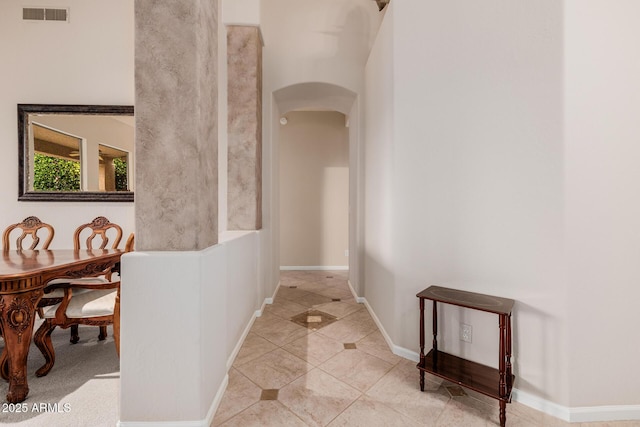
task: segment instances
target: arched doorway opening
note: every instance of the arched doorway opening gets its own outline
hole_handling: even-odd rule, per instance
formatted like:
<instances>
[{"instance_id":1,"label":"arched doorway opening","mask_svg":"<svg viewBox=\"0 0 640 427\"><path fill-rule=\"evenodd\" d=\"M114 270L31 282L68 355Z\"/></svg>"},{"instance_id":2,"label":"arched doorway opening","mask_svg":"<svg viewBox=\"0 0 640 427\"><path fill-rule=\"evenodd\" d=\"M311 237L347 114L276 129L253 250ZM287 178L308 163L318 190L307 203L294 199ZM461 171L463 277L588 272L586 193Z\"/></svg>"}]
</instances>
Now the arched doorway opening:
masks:
<instances>
[{"instance_id":1,"label":"arched doorway opening","mask_svg":"<svg viewBox=\"0 0 640 427\"><path fill-rule=\"evenodd\" d=\"M362 193L358 188L361 184L360 175L359 108L357 94L349 89L329 83L319 82L308 82L287 86L273 92L272 105L271 135L274 151L271 161L274 172L273 176L280 180L281 163L281 134L282 130L280 120L291 113L298 118L305 115L307 119L317 120L336 114L343 116L343 125L346 134L345 138L347 143L345 165L348 170L333 170L333 177L326 177L330 180L334 179L340 182L338 175L346 175L348 190L346 212L348 228L348 247L341 250L345 265L348 266L350 283L358 293L360 279L359 240L361 236L359 230L362 222L359 217ZM277 205L274 224L274 250L280 252L282 242L280 238L283 225L283 214L280 209L282 182L276 182L274 186L273 203ZM323 211L330 211L327 206L322 206ZM330 201L325 197L325 203ZM285 265L279 262L278 265Z\"/></svg>"}]
</instances>

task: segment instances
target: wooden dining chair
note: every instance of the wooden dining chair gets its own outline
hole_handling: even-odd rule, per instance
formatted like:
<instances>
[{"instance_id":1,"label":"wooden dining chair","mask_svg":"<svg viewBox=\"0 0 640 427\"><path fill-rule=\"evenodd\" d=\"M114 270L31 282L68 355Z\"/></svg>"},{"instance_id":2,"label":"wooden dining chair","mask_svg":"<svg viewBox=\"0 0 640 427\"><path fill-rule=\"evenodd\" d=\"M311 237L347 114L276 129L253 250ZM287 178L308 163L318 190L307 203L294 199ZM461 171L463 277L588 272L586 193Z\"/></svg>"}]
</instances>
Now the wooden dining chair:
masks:
<instances>
[{"instance_id":1,"label":"wooden dining chair","mask_svg":"<svg viewBox=\"0 0 640 427\"><path fill-rule=\"evenodd\" d=\"M3 252L7 252L11 250L12 233L14 238L17 236L15 242L14 249L19 251L28 250L39 250L37 249L47 250L55 234L55 230L50 224L44 223L36 216L29 216L19 223L8 226L3 232L2 241ZM63 293L61 290L44 295L38 304L38 312L40 317L43 318L43 307L54 305L62 301ZM42 240L44 242L41 246L39 245ZM30 246L25 246L30 242Z\"/></svg>"},{"instance_id":2,"label":"wooden dining chair","mask_svg":"<svg viewBox=\"0 0 640 427\"><path fill-rule=\"evenodd\" d=\"M67 284L55 285L64 290L64 297L61 303L49 308L45 312L45 321L38 329L34 336L34 342L45 358L45 364L36 371L36 376L41 377L49 373L55 362L55 350L52 343L51 334L57 326L65 329L74 325L96 325L106 328L108 324L113 324L114 331L113 335L117 353L119 356L120 302L120 280L119 275L116 280L106 282L96 281L92 283L88 281L72 281ZM134 238L132 234L127 241L125 252L133 251ZM76 294L78 290L85 290L81 294Z\"/></svg>"},{"instance_id":3,"label":"wooden dining chair","mask_svg":"<svg viewBox=\"0 0 640 427\"><path fill-rule=\"evenodd\" d=\"M41 239L37 232L47 233L43 244L40 248L41 249L47 250L55 234L55 230L51 225L44 223L38 218L34 216L29 216L19 223L8 226L3 233L2 241L3 251L6 252L11 250L11 235L14 230L18 230L22 233L17 237L16 242L15 249L20 250L26 250L23 246L25 238L30 237L31 243L27 250L37 250Z\"/></svg>"},{"instance_id":4,"label":"wooden dining chair","mask_svg":"<svg viewBox=\"0 0 640 427\"><path fill-rule=\"evenodd\" d=\"M111 249L117 249L121 241L123 233L122 228L117 224L110 222L105 216L99 216L94 219L90 223L82 224L75 230L73 238L75 251L84 248L90 250L107 248L110 240L112 240ZM94 284L97 280L106 283L111 281L112 272L107 272L106 276L97 278L91 277L75 280L76 283L80 281L87 281ZM70 341L73 345L79 341L78 326L76 325L71 328L71 334ZM107 330L106 326L100 326L99 340L104 340L107 335ZM97 242L94 248L94 238ZM84 239L84 246L82 243Z\"/></svg>"},{"instance_id":5,"label":"wooden dining chair","mask_svg":"<svg viewBox=\"0 0 640 427\"><path fill-rule=\"evenodd\" d=\"M116 249L120 243L123 234L122 229L119 225L111 222L105 216L99 216L89 223L81 225L74 231L74 249L78 250L82 249L81 238L82 240L86 234L85 247L87 249L94 249L93 241L97 237L99 237L99 246L95 247L95 249L106 249L110 241L109 234L111 230L114 234L111 249Z\"/></svg>"}]
</instances>

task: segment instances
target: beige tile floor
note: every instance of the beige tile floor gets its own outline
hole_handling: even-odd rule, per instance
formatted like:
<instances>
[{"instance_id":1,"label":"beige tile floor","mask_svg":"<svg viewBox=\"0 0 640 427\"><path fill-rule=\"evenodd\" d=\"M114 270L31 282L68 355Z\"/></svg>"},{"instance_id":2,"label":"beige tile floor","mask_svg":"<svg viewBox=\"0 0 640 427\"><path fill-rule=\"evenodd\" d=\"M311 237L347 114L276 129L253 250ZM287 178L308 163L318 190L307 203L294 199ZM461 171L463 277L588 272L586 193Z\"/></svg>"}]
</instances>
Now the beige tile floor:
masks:
<instances>
[{"instance_id":1,"label":"beige tile floor","mask_svg":"<svg viewBox=\"0 0 640 427\"><path fill-rule=\"evenodd\" d=\"M255 321L229 373L229 383L213 422L213 426L281 426L368 426L499 426L497 401L428 375L424 393L419 390L419 374L414 362L398 357L392 353L364 305L356 303L348 287L346 271L291 271L281 273L281 284L273 304L266 307L263 316ZM640 427L640 422L569 424L514 402L507 406L507 425L524 427L543 426L612 426ZM309 317L298 316L309 311Z\"/></svg>"}]
</instances>

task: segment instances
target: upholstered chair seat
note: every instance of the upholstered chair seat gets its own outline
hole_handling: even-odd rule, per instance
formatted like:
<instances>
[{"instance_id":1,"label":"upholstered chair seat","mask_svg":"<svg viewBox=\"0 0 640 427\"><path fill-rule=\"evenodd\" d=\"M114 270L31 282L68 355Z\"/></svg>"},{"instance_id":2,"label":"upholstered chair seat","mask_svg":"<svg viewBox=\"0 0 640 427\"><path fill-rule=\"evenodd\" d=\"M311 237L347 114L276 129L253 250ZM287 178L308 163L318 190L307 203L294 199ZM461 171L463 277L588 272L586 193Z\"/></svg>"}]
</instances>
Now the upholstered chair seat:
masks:
<instances>
[{"instance_id":1,"label":"upholstered chair seat","mask_svg":"<svg viewBox=\"0 0 640 427\"><path fill-rule=\"evenodd\" d=\"M66 309L65 314L68 319L78 319L113 315L117 293L117 289L105 289L88 291L85 289L74 289L73 294ZM60 305L60 303L46 309L44 313L44 318L54 318L57 310Z\"/></svg>"}]
</instances>

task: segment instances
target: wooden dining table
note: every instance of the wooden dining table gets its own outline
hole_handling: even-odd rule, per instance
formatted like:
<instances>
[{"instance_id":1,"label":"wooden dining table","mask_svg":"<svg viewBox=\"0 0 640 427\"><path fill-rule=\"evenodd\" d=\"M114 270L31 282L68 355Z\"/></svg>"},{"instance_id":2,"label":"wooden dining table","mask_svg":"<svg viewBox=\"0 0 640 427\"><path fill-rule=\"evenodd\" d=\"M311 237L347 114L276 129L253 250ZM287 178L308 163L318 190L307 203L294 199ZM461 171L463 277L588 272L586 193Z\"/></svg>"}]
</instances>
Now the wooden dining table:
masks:
<instances>
[{"instance_id":1,"label":"wooden dining table","mask_svg":"<svg viewBox=\"0 0 640 427\"><path fill-rule=\"evenodd\" d=\"M110 271L118 271L120 258L124 251L119 249L97 249L93 250L16 250L2 252L0 259L0 331L4 339L4 346L0 360L0 375L10 383L6 399L8 403L18 403L25 400L29 391L27 380L27 358L30 346L38 303L42 297L47 283L54 279L75 279L83 277L98 276Z\"/></svg>"}]
</instances>

